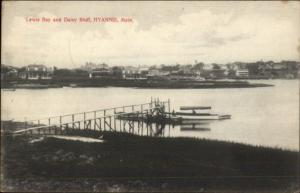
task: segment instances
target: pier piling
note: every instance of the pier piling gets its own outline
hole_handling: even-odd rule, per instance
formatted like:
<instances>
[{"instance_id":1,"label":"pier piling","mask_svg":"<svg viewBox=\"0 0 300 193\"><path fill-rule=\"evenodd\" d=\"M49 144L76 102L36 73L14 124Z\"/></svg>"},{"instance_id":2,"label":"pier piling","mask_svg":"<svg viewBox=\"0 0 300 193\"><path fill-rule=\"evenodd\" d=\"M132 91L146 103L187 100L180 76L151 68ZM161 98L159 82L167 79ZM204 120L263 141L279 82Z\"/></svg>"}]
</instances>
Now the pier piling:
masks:
<instances>
[{"instance_id":1,"label":"pier piling","mask_svg":"<svg viewBox=\"0 0 300 193\"><path fill-rule=\"evenodd\" d=\"M70 130L82 130L83 133L86 130L92 130L101 132L106 131L123 132L127 132L137 134L144 134L144 125L146 126L147 134L153 135L152 122L159 121L168 116L164 114L166 109L169 113L168 117L170 120L170 98L166 101L161 101L157 98L151 98L151 102L149 103L129 105L124 105L119 107L109 108L97 110L86 112L63 115L28 121L27 121L25 117L24 128L13 133L35 134L44 135L49 135L53 134L58 135L68 134ZM28 123L32 123L32 127L28 128ZM124 110L120 112L117 110ZM155 131L155 134L159 131Z\"/></svg>"}]
</instances>

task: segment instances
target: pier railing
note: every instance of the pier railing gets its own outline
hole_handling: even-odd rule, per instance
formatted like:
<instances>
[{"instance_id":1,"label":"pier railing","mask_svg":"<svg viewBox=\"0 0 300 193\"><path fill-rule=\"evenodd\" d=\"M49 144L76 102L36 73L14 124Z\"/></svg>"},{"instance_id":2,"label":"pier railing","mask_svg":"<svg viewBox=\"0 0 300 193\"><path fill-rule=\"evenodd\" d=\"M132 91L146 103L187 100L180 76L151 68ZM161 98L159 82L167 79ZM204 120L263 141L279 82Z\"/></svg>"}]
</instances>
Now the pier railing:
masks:
<instances>
[{"instance_id":1,"label":"pier railing","mask_svg":"<svg viewBox=\"0 0 300 193\"><path fill-rule=\"evenodd\" d=\"M104 131L106 130L119 131L123 131L132 130L136 127L144 127L144 123L137 122L137 124L127 120L118 119L120 116L134 113L138 115L145 116L151 116L156 109L162 108L165 110L170 112L170 100L165 101L161 101L157 98L156 100L151 98L151 102L147 103L121 106L110 108L100 109L92 111L83 112L50 117L42 119L38 119L26 121L24 125L24 129L19 130L14 132L14 134L21 134L25 133L36 134L62 134L64 130L71 129L84 129Z\"/></svg>"}]
</instances>

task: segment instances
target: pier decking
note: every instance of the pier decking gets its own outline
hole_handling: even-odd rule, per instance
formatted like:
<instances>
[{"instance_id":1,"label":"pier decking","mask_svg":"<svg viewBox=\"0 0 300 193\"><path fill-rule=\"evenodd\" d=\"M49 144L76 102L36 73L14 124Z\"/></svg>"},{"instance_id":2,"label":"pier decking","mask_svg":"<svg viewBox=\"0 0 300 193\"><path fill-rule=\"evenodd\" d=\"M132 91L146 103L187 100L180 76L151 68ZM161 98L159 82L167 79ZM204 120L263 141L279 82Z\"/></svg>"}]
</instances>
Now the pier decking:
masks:
<instances>
[{"instance_id":1,"label":"pier decking","mask_svg":"<svg viewBox=\"0 0 300 193\"><path fill-rule=\"evenodd\" d=\"M147 120L151 120L159 118L165 118L167 115L166 111L170 112L170 100L164 101L160 101L158 98L154 99L151 98L151 103L136 104L110 108L78 113L57 116L40 119L25 121L23 129L13 132L14 135L30 134L31 135L35 134L40 135L67 135L71 130L91 131L91 130L100 132L105 131L125 132L134 133L140 133L144 126L147 130L147 135L158 135L161 131L161 127L159 127L159 123L148 122ZM123 119L120 117L128 116L136 115L139 119Z\"/></svg>"}]
</instances>

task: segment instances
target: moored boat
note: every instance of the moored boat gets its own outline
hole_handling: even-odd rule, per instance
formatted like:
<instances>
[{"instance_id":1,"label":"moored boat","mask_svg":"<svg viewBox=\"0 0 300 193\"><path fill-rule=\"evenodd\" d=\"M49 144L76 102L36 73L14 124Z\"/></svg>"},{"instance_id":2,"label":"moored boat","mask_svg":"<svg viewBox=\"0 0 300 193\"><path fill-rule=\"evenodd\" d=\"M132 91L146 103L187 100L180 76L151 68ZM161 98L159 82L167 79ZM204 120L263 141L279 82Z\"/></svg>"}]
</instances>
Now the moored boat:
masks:
<instances>
[{"instance_id":1,"label":"moored boat","mask_svg":"<svg viewBox=\"0 0 300 193\"><path fill-rule=\"evenodd\" d=\"M182 111L172 113L172 117L177 118L181 118L183 122L184 121L188 121L207 120L217 120L230 119L231 117L231 115L225 114L216 114L199 112L196 111L202 110L211 109L211 107L195 106L190 107L186 106L184 107L180 107L180 111L181 109ZM185 112L189 110L192 112Z\"/></svg>"}]
</instances>

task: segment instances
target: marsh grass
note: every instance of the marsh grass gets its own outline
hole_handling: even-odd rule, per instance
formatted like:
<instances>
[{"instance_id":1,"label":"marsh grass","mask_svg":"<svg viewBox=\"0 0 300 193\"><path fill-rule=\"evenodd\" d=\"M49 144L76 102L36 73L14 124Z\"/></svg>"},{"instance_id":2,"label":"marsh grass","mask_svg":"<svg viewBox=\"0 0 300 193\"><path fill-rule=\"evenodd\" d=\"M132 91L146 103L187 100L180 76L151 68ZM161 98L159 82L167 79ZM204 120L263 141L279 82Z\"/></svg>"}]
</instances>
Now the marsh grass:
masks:
<instances>
[{"instance_id":1,"label":"marsh grass","mask_svg":"<svg viewBox=\"0 0 300 193\"><path fill-rule=\"evenodd\" d=\"M102 136L104 143L90 143L46 137L39 142L29 143L32 137L28 136L5 136L3 160L4 178L9 179L51 179L59 182L68 179L90 179L103 182L112 182L125 185L137 180L151 187L160 189L165 182L169 189L189 187L200 188L200 187L222 189L261 189L268 190L269 188L282 190L297 184L297 152L287 150L255 146L204 139L182 138L169 138L141 136L126 133L104 132ZM90 137L95 137L96 133L90 132ZM86 133L84 137L89 137Z\"/></svg>"}]
</instances>

